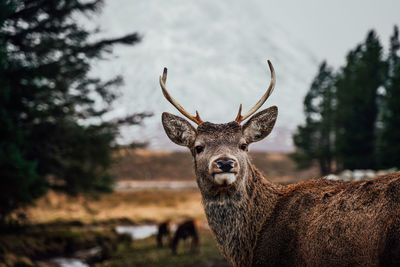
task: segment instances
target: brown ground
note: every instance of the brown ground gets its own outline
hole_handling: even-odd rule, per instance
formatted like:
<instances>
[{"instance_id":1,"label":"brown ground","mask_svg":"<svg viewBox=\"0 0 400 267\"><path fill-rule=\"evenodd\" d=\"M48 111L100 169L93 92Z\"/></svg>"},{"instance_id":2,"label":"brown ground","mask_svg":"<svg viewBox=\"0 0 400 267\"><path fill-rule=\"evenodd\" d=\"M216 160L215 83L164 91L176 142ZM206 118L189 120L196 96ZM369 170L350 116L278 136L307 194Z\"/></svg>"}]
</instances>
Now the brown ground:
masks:
<instances>
[{"instance_id":1,"label":"brown ground","mask_svg":"<svg viewBox=\"0 0 400 267\"><path fill-rule=\"evenodd\" d=\"M111 172L120 180L162 180L166 179L171 180L194 180L193 161L190 152L165 152L145 150L141 149L135 150L123 148L116 155L117 160ZM318 171L316 167L309 169L300 171L296 169L296 165L286 154L281 153L252 152L250 155L254 164L263 172L266 177L273 182L289 184L318 177Z\"/></svg>"}]
</instances>

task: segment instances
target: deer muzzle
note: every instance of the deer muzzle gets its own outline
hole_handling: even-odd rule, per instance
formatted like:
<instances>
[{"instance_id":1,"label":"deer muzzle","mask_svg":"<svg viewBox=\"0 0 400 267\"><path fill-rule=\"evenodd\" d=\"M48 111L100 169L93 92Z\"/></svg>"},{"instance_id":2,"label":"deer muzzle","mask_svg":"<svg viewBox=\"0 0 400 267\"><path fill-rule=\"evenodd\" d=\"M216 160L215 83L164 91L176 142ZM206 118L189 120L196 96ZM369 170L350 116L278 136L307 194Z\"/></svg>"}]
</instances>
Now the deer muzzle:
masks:
<instances>
[{"instance_id":1,"label":"deer muzzle","mask_svg":"<svg viewBox=\"0 0 400 267\"><path fill-rule=\"evenodd\" d=\"M235 182L236 180L236 176L238 172L238 165L237 160L232 157L228 157L224 156L226 157L219 157L215 159L212 160L210 166L210 171L214 178L214 180L217 184L222 185L229 185Z\"/></svg>"}]
</instances>

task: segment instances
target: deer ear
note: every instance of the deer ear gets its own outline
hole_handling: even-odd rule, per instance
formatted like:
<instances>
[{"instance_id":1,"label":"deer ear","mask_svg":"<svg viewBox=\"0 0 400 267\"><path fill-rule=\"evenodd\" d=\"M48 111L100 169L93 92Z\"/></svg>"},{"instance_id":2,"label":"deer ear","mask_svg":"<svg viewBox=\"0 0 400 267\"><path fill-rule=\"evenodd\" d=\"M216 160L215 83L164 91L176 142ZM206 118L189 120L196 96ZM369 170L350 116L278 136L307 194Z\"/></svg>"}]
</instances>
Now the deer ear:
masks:
<instances>
[{"instance_id":1,"label":"deer ear","mask_svg":"<svg viewBox=\"0 0 400 267\"><path fill-rule=\"evenodd\" d=\"M182 118L165 112L162 115L162 123L165 131L170 140L179 145L189 147L194 143L196 136L196 130L189 122Z\"/></svg>"},{"instance_id":2,"label":"deer ear","mask_svg":"<svg viewBox=\"0 0 400 267\"><path fill-rule=\"evenodd\" d=\"M274 126L275 122L277 118L278 110L276 106L272 106L255 114L254 116L243 125L242 129L244 137L248 143L256 142L261 140L268 136L272 130Z\"/></svg>"}]
</instances>

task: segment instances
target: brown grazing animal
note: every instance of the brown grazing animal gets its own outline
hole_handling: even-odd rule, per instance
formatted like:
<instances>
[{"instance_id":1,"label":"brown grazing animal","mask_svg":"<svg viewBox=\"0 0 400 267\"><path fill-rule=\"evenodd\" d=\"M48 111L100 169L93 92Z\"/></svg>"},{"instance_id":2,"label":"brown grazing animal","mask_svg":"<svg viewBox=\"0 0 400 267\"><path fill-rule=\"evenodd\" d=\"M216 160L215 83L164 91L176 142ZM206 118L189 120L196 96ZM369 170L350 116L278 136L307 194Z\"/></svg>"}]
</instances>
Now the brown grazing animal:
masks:
<instances>
[{"instance_id":1,"label":"brown grazing animal","mask_svg":"<svg viewBox=\"0 0 400 267\"><path fill-rule=\"evenodd\" d=\"M176 254L177 250L178 244L181 239L185 241L189 238L191 238L191 250L196 250L199 244L199 238L196 223L196 221L192 220L188 220L178 225L177 229L175 233L174 237L171 242L171 248L173 253Z\"/></svg>"},{"instance_id":2,"label":"brown grazing animal","mask_svg":"<svg viewBox=\"0 0 400 267\"><path fill-rule=\"evenodd\" d=\"M287 186L276 185L268 181L251 163L247 151L250 143L262 140L271 132L277 117L277 107L273 106L255 114L243 125L239 124L259 109L272 91L275 83L275 76L272 64L268 61L271 72L272 80L267 92L248 113L242 116L240 107L238 115L234 121L224 124L215 124L202 121L197 111L195 116L191 116L170 96L165 87L167 70L159 80L165 97L184 115L198 125L197 130L187 121L177 116L167 113L162 113L162 123L169 138L178 145L188 146L193 156L197 182L200 189L207 219L222 254L235 266L400 266L400 173L358 182L342 182L320 179Z\"/></svg>"},{"instance_id":3,"label":"brown grazing animal","mask_svg":"<svg viewBox=\"0 0 400 267\"><path fill-rule=\"evenodd\" d=\"M166 221L164 222L159 224L158 228L157 239L156 237L157 241L158 247L162 247L163 245L163 241L164 237L166 237L168 241L170 238L170 227L171 223L170 221Z\"/></svg>"}]
</instances>

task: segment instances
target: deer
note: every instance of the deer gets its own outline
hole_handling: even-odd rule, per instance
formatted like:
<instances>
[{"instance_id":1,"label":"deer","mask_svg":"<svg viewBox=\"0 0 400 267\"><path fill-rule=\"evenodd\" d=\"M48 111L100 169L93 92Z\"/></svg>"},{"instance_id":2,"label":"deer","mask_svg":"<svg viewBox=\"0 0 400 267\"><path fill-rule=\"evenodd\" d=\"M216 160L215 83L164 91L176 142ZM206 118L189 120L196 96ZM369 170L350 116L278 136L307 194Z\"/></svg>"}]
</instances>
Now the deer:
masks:
<instances>
[{"instance_id":1,"label":"deer","mask_svg":"<svg viewBox=\"0 0 400 267\"><path fill-rule=\"evenodd\" d=\"M170 232L171 225L171 221L168 220L163 222L158 225L158 230L156 238L157 242L157 246L160 248L163 247L163 240L165 236L168 240L170 240L170 236L171 230Z\"/></svg>"},{"instance_id":2,"label":"deer","mask_svg":"<svg viewBox=\"0 0 400 267\"><path fill-rule=\"evenodd\" d=\"M269 87L259 101L246 113L242 115L242 104L235 119L229 123L217 124L201 120L197 110L194 116L187 112L169 93L166 88L167 71L166 67L159 80L163 95L185 117L196 124L197 129L186 119L166 112L162 113L162 125L169 139L178 145L186 146L193 156L195 174L207 220L221 254L234 266L400 266L400 172L363 181L351 182L334 181L322 178L305 181L297 184L281 185L272 183L252 164L248 153L249 145L267 137L274 127L278 113L276 105L255 113L264 103L273 91L275 84L275 73L272 63L268 60L271 77Z\"/></svg>"},{"instance_id":3,"label":"deer","mask_svg":"<svg viewBox=\"0 0 400 267\"><path fill-rule=\"evenodd\" d=\"M176 255L178 246L180 240L184 241L190 238L191 238L191 243L190 248L193 252L194 251L198 248L199 244L199 239L197 222L194 220L186 220L178 225L177 230L176 230L173 238L171 241L171 245L172 253Z\"/></svg>"}]
</instances>

